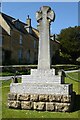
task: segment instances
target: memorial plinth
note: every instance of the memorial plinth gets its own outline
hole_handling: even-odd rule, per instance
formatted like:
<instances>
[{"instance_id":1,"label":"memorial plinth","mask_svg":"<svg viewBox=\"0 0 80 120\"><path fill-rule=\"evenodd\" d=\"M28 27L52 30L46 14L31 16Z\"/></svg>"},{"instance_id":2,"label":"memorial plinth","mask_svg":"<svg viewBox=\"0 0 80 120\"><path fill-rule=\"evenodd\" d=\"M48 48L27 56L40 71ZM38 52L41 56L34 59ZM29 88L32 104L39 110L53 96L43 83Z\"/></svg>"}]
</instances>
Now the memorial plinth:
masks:
<instances>
[{"instance_id":1,"label":"memorial plinth","mask_svg":"<svg viewBox=\"0 0 80 120\"><path fill-rule=\"evenodd\" d=\"M36 15L37 22L39 23L39 46L38 63L38 68L36 69L31 69L31 75L22 75L22 83L11 83L10 88L10 92L8 96L8 106L14 108L26 109L41 110L58 111L71 111L73 101L73 97L72 84L65 84L64 82L61 78L61 76L55 75L55 69L50 69L50 25L51 21L54 21L55 15L51 8L47 6L44 6L39 9L41 10L37 12Z\"/></svg>"}]
</instances>

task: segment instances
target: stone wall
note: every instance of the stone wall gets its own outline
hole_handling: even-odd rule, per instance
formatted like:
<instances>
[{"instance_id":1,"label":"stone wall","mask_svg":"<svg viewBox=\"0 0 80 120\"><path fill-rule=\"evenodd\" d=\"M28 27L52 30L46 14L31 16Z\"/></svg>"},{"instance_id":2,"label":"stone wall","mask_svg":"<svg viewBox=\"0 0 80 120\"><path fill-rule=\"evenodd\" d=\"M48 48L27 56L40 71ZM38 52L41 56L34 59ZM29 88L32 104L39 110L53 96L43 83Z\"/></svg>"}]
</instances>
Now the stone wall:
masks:
<instances>
[{"instance_id":1,"label":"stone wall","mask_svg":"<svg viewBox=\"0 0 80 120\"><path fill-rule=\"evenodd\" d=\"M22 50L22 59L21 63L28 63L27 58L27 53L30 49L30 61L29 62L33 64L34 62L34 56L35 52L38 59L38 48L37 50L38 46L38 39L30 35L28 34L30 33L25 34L18 32L20 31L15 30L11 30L11 36L7 35L2 36L4 37L2 44L2 48L6 51L7 50L11 51L11 58L10 59L13 64L19 64L19 51ZM20 33L22 36L22 44L20 44ZM36 42L36 48L34 48L34 39ZM4 55L5 57L5 53L4 51ZM6 62L6 59L5 60Z\"/></svg>"},{"instance_id":2,"label":"stone wall","mask_svg":"<svg viewBox=\"0 0 80 120\"><path fill-rule=\"evenodd\" d=\"M72 110L73 108L74 95L75 96L74 94L66 96L64 95L57 95L53 94L55 95L41 94L37 95L39 94L21 94L9 93L8 96L8 107L11 108L19 109L30 110L34 110L49 111L54 111L65 112L69 111L68 112Z\"/></svg>"}]
</instances>

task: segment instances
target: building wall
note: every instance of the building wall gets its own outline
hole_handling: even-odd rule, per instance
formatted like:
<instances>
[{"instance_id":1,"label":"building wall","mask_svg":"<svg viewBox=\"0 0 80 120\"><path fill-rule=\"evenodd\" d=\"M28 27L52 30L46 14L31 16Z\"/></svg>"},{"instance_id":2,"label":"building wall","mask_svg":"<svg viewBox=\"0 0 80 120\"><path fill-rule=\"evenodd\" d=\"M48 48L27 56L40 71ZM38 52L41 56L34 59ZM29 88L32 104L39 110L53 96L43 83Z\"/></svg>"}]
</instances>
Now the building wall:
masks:
<instances>
[{"instance_id":1,"label":"building wall","mask_svg":"<svg viewBox=\"0 0 80 120\"><path fill-rule=\"evenodd\" d=\"M11 37L8 35L3 35L2 38L2 45L3 49L8 50L10 50L11 47L10 42L11 44L11 39L10 41Z\"/></svg>"},{"instance_id":2,"label":"building wall","mask_svg":"<svg viewBox=\"0 0 80 120\"><path fill-rule=\"evenodd\" d=\"M22 33L19 31L15 29L13 30L11 30L11 36L5 35L3 35L3 48L4 50L8 50L11 51L11 56L10 60L12 63L13 64L18 64L22 63L21 64L25 63L30 64L32 63L33 64L37 59L38 48L37 50L38 46L38 40L34 37L27 33L27 34ZM36 54L36 60L35 57L35 52ZM21 35L22 37L20 37ZM21 40L19 39L21 38ZM35 44L37 45L34 45Z\"/></svg>"},{"instance_id":3,"label":"building wall","mask_svg":"<svg viewBox=\"0 0 80 120\"><path fill-rule=\"evenodd\" d=\"M58 58L59 56L59 54L60 44L53 40L50 40L50 54L51 60L51 64L55 64L53 63L57 62L55 58Z\"/></svg>"},{"instance_id":4,"label":"building wall","mask_svg":"<svg viewBox=\"0 0 80 120\"><path fill-rule=\"evenodd\" d=\"M37 49L34 49L34 43L35 37L34 39L31 35L27 34L26 35L19 32L17 32L13 31L12 36L12 50L13 51L12 54L13 52L12 57L13 60L15 56L16 60L16 62L26 63L31 64L29 63L34 63L34 51L37 51ZM22 45L20 42L20 34L22 37ZM19 57L22 56L20 61ZM15 35L15 39L14 37ZM23 55L20 55L21 54Z\"/></svg>"},{"instance_id":5,"label":"building wall","mask_svg":"<svg viewBox=\"0 0 80 120\"><path fill-rule=\"evenodd\" d=\"M6 22L7 21L3 20L4 21L2 25L3 27L4 25L3 30L4 28L2 35L2 51L3 61L6 65L6 63L9 64L37 64L38 60L38 48L39 44L38 46L39 42L39 32L35 29L31 27L31 24L30 27L30 34L29 31L25 30L27 32L23 32L21 31L25 26L23 22L23 24L18 21L15 21L15 23L12 22L12 24L11 29L9 25L10 30L9 28L9 34L8 31L7 26L6 24L5 26ZM53 58L59 50L59 44L54 40L50 40L50 46L51 62ZM18 28L16 30L16 26L14 27L15 24L20 26L21 27L22 27L20 31ZM13 18L8 17L11 19ZM31 30L32 28L32 32Z\"/></svg>"},{"instance_id":6,"label":"building wall","mask_svg":"<svg viewBox=\"0 0 80 120\"><path fill-rule=\"evenodd\" d=\"M38 46L39 40L28 33L26 34L22 33L19 31L15 29L13 30L11 30L11 34L10 36L8 35L3 35L3 44L2 42L3 46L2 44L4 50L7 50L11 52L11 54L10 59L8 56L9 63L14 64L37 64L38 58ZM58 50L59 52L59 44L52 40L50 40L50 48L51 60L52 62L53 57ZM8 55L5 55L6 57L2 57L4 58L3 61L8 57L6 56ZM22 38L21 38L22 40L20 40L20 36L22 36ZM3 50L4 54L7 54L8 53L5 53Z\"/></svg>"}]
</instances>

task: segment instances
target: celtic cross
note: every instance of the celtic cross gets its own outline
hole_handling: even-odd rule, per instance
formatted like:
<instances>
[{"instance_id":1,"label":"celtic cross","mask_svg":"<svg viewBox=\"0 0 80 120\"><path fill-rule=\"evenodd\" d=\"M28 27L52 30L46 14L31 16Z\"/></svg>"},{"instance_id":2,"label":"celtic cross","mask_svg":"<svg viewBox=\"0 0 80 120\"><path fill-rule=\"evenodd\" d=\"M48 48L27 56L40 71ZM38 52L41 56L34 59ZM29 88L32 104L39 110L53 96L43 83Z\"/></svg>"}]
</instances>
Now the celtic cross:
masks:
<instances>
[{"instance_id":1,"label":"celtic cross","mask_svg":"<svg viewBox=\"0 0 80 120\"><path fill-rule=\"evenodd\" d=\"M40 8L40 11L36 12L36 17L37 21L39 24L39 47L38 62L38 69L50 69L50 25L51 21L54 21L55 15L53 11L52 11L50 7L46 6L44 6Z\"/></svg>"}]
</instances>

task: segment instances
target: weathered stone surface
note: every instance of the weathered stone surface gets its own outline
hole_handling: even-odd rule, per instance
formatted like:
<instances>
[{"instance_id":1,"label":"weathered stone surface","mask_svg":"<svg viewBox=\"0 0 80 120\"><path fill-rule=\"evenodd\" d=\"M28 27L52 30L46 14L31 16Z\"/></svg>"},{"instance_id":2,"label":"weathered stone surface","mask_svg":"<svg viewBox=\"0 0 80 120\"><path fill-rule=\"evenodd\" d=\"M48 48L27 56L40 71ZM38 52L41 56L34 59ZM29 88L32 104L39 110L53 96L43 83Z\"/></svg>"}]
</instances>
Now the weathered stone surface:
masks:
<instances>
[{"instance_id":1,"label":"weathered stone surface","mask_svg":"<svg viewBox=\"0 0 80 120\"><path fill-rule=\"evenodd\" d=\"M55 75L55 69L31 69L31 75L34 76L45 76L49 77L53 75Z\"/></svg>"},{"instance_id":2,"label":"weathered stone surface","mask_svg":"<svg viewBox=\"0 0 80 120\"><path fill-rule=\"evenodd\" d=\"M67 103L71 102L71 95L66 96L64 95L49 95L49 101L60 102Z\"/></svg>"},{"instance_id":3,"label":"weathered stone surface","mask_svg":"<svg viewBox=\"0 0 80 120\"><path fill-rule=\"evenodd\" d=\"M55 103L51 102L46 102L46 110L49 111L55 111Z\"/></svg>"},{"instance_id":4,"label":"weathered stone surface","mask_svg":"<svg viewBox=\"0 0 80 120\"><path fill-rule=\"evenodd\" d=\"M43 101L44 102L49 101L49 96L45 94L46 95L42 94L40 95L39 96L39 101Z\"/></svg>"},{"instance_id":5,"label":"weathered stone surface","mask_svg":"<svg viewBox=\"0 0 80 120\"><path fill-rule=\"evenodd\" d=\"M56 96L54 95L49 95L49 100L50 102L55 101L56 101Z\"/></svg>"},{"instance_id":6,"label":"weathered stone surface","mask_svg":"<svg viewBox=\"0 0 80 120\"><path fill-rule=\"evenodd\" d=\"M71 106L70 103L55 103L55 111L64 112L70 111L71 110Z\"/></svg>"},{"instance_id":7,"label":"weathered stone surface","mask_svg":"<svg viewBox=\"0 0 80 120\"><path fill-rule=\"evenodd\" d=\"M46 103L44 102L34 102L34 110L46 110Z\"/></svg>"},{"instance_id":8,"label":"weathered stone surface","mask_svg":"<svg viewBox=\"0 0 80 120\"><path fill-rule=\"evenodd\" d=\"M21 105L20 102L20 101L8 100L8 107L10 108L14 108L19 109Z\"/></svg>"},{"instance_id":9,"label":"weathered stone surface","mask_svg":"<svg viewBox=\"0 0 80 120\"><path fill-rule=\"evenodd\" d=\"M53 72L52 74L50 69L50 71L48 70L44 70L46 71L42 70L43 72L44 73L40 73L38 69L36 73L37 74L31 75L22 75L22 83L44 83L42 84L47 83L49 83L54 84L52 83L56 84L63 83L61 80L61 77L59 76L53 75ZM39 72L39 73L38 74L38 72ZM47 72L48 72L48 73L47 74Z\"/></svg>"},{"instance_id":10,"label":"weathered stone surface","mask_svg":"<svg viewBox=\"0 0 80 120\"><path fill-rule=\"evenodd\" d=\"M22 101L21 104L21 108L24 109L28 110L33 109L33 102L27 101Z\"/></svg>"},{"instance_id":11,"label":"weathered stone surface","mask_svg":"<svg viewBox=\"0 0 80 120\"><path fill-rule=\"evenodd\" d=\"M61 101L62 95L56 95L56 101L59 102Z\"/></svg>"},{"instance_id":12,"label":"weathered stone surface","mask_svg":"<svg viewBox=\"0 0 80 120\"><path fill-rule=\"evenodd\" d=\"M11 93L24 94L26 93L31 94L53 94L60 95L58 94L63 95L68 95L72 93L72 89L70 88L72 88L72 84L57 84L43 83L45 84L41 83L18 83L14 84L16 83L11 83L10 86L10 91Z\"/></svg>"},{"instance_id":13,"label":"weathered stone surface","mask_svg":"<svg viewBox=\"0 0 80 120\"><path fill-rule=\"evenodd\" d=\"M28 94L18 94L17 97L18 100L23 101L29 101L30 99L30 95Z\"/></svg>"},{"instance_id":14,"label":"weathered stone surface","mask_svg":"<svg viewBox=\"0 0 80 120\"><path fill-rule=\"evenodd\" d=\"M39 40L39 48L38 63L38 69L50 69L50 46L49 42L51 42L49 40L50 36L49 38L50 34L50 23L53 19L54 17L54 13L51 9L51 8L47 6L43 6L42 8L41 6L40 12L39 10L36 14L36 18L40 25L39 28L39 35L40 33Z\"/></svg>"},{"instance_id":15,"label":"weathered stone surface","mask_svg":"<svg viewBox=\"0 0 80 120\"><path fill-rule=\"evenodd\" d=\"M8 93L8 100L17 100L17 94L13 93Z\"/></svg>"},{"instance_id":16,"label":"weathered stone surface","mask_svg":"<svg viewBox=\"0 0 80 120\"><path fill-rule=\"evenodd\" d=\"M8 94L12 96L8 101L8 107L11 108L19 108L29 110L31 109L38 110L54 111L64 112L71 111L73 107L73 100L71 103L70 99L71 101L71 96L55 95L55 94L53 95L49 94L51 95L47 94L30 94L32 95L26 94L20 95L19 93L17 96L14 92L14 94ZM15 100L11 100L16 98L14 96L16 95L17 97L17 99ZM74 93L73 96L74 98Z\"/></svg>"},{"instance_id":17,"label":"weathered stone surface","mask_svg":"<svg viewBox=\"0 0 80 120\"><path fill-rule=\"evenodd\" d=\"M35 94L32 94L30 97L30 101L35 101L33 102L38 101L39 101L39 95Z\"/></svg>"},{"instance_id":18,"label":"weathered stone surface","mask_svg":"<svg viewBox=\"0 0 80 120\"><path fill-rule=\"evenodd\" d=\"M61 102L66 102L64 103L71 102L71 95L67 96L62 96Z\"/></svg>"}]
</instances>

